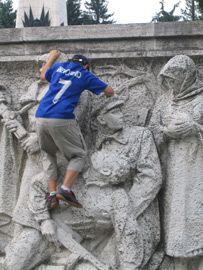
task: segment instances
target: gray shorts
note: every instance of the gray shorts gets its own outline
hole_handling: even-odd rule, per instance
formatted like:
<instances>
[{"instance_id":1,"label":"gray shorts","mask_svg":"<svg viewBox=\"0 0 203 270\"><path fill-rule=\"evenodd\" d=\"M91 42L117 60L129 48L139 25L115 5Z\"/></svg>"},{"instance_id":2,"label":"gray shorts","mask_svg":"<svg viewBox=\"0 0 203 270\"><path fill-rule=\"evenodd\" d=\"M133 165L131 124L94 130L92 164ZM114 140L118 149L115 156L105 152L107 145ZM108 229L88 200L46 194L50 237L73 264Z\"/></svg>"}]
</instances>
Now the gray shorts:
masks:
<instances>
[{"instance_id":1,"label":"gray shorts","mask_svg":"<svg viewBox=\"0 0 203 270\"><path fill-rule=\"evenodd\" d=\"M48 181L57 180L57 163L56 152L60 151L69 163L67 169L76 171L81 172L84 166L86 160L87 152L85 143L81 132L76 120L74 119L58 119L40 118L36 118L37 133L39 140L39 144L42 152L44 175Z\"/></svg>"}]
</instances>

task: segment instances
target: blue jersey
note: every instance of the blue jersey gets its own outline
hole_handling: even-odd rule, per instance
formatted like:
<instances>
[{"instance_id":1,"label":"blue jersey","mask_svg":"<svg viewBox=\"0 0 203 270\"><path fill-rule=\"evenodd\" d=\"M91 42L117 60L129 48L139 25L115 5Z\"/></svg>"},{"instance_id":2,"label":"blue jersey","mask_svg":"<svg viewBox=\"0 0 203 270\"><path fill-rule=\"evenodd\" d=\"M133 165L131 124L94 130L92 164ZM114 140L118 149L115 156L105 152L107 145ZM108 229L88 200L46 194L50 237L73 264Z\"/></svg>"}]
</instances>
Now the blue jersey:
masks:
<instances>
[{"instance_id":1,"label":"blue jersey","mask_svg":"<svg viewBox=\"0 0 203 270\"><path fill-rule=\"evenodd\" d=\"M76 117L73 112L77 104L78 104L81 93L85 90L88 90L97 95L99 95L108 86L98 78L91 73L84 69L83 66L77 63L73 62L71 63L65 62L63 63L58 63L54 65L46 71L45 77L48 82L50 82L49 90L47 92L40 103L40 104L36 113L36 117L49 118L72 119Z\"/></svg>"}]
</instances>

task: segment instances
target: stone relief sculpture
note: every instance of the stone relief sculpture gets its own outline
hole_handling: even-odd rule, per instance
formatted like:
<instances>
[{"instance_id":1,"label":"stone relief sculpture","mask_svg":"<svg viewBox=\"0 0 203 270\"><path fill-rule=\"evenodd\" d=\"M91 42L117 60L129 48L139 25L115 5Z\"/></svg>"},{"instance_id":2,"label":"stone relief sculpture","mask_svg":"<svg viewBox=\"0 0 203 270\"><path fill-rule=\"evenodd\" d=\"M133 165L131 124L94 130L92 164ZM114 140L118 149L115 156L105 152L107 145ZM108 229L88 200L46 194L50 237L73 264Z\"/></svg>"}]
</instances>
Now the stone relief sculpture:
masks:
<instances>
[{"instance_id":1,"label":"stone relief sculpture","mask_svg":"<svg viewBox=\"0 0 203 270\"><path fill-rule=\"evenodd\" d=\"M118 96L106 102L104 97L98 99L83 97L77 115L89 147L89 157L85 170L80 176L74 188L81 199L84 209L74 209L62 201L58 208L49 212L46 207L47 186L41 172L41 159L38 148L34 116L37 104L47 89L47 84L39 81L32 83L24 95L19 100L20 108L17 112L12 110L12 94L4 85L0 85L0 112L1 116L0 131L0 152L2 157L0 165L0 179L2 188L0 192L0 265L6 270L47 270L53 269L60 270L98 270L111 269L120 270L124 269L133 270L203 270L203 253L202 172L202 132L203 106L202 102L203 84L199 79L198 72L192 59L184 55L174 56L161 70L159 62L153 71L153 60L148 67L140 65L138 70L134 70L128 61L120 62L121 69L109 65L107 69L93 67L94 71L114 82L117 87ZM160 90L155 90L159 79L163 80L164 94L160 97ZM60 172L66 167L63 157L58 155ZM5 195L10 187L15 195L12 202ZM162 188L159 196L160 206L157 199L161 184ZM151 119L150 111L156 103ZM160 68L159 78L155 76ZM162 231L160 240L160 220ZM162 213L159 220L159 207ZM7 253L2 264L4 253ZM156 145L158 149L159 158L157 154ZM163 249L159 248L163 244Z\"/></svg>"},{"instance_id":2,"label":"stone relief sculpture","mask_svg":"<svg viewBox=\"0 0 203 270\"><path fill-rule=\"evenodd\" d=\"M124 102L116 98L112 97L108 103L99 101L95 106L94 111L98 121L98 132L96 140L96 147L90 158L90 165L87 171L83 176L86 184L86 197L85 206L89 213L89 215L94 213L101 225L110 224L113 230L114 241L116 258L112 264L115 269L156 269L156 265L155 261L151 264L151 260L159 243L160 230L159 225L159 211L156 198L162 182L161 170L158 157L152 135L148 129L141 127L126 127L124 123L123 116L121 109Z\"/></svg>"},{"instance_id":3,"label":"stone relief sculpture","mask_svg":"<svg viewBox=\"0 0 203 270\"><path fill-rule=\"evenodd\" d=\"M0 165L0 181L1 185L0 194L0 253L4 253L5 245L8 243L12 236L12 224L11 220L13 213L18 194L19 184L19 177L20 173L21 161L23 155L23 151L19 146L19 142L21 138L22 134L26 134L24 129L15 117L14 112L10 109L11 101L11 95L4 85L0 85L0 149L1 160ZM11 135L7 127L10 118L16 120L11 120L16 123L19 127L17 132L15 132L15 136ZM10 198L9 194L12 194L12 201Z\"/></svg>"},{"instance_id":4,"label":"stone relief sculpture","mask_svg":"<svg viewBox=\"0 0 203 270\"><path fill-rule=\"evenodd\" d=\"M108 81L110 79L113 87L117 89L117 93L125 102L122 109L124 116L126 124L130 126L135 125L144 126L147 118L149 117L150 109L152 109L154 105L157 95L158 95L157 80L155 72L153 65L154 64L153 60L149 61L142 60L138 63L133 63L132 58L131 61L123 60L118 60L111 63L105 63L105 65L101 65L97 64L96 67L93 67L93 70L98 73L100 77Z\"/></svg>"},{"instance_id":5,"label":"stone relief sculpture","mask_svg":"<svg viewBox=\"0 0 203 270\"><path fill-rule=\"evenodd\" d=\"M64 230L57 229L57 236L55 230L56 226L55 222L50 219L50 214L47 210L45 196L47 192L47 183L43 182L43 176L41 172L40 156L38 151L38 146L32 149L35 144L36 132L32 142L30 145L31 149L25 143L26 150L30 152L29 159L34 159L31 165L25 166L25 172L22 179L21 189L17 204L14 211L13 220L15 224L14 236L11 242L6 249L6 257L4 263L3 268L7 270L12 269L28 269L26 270L33 269L42 262L48 260L57 248L56 256L54 258L56 267L57 270L61 266L56 263L56 258L58 255L58 260L68 257L68 251L63 251L59 250L59 244L57 240L62 241L63 245L71 250L71 254L77 251L78 257L72 256L68 262L68 269L74 269L75 266L80 257L85 258L93 263L91 266L94 270L94 264L100 269L108 269L92 255L78 244L78 246L74 247L78 243L72 239L72 235L65 236L70 233L70 229ZM30 119L29 123L35 127L35 118L33 118L35 114L36 106L28 106L29 103L36 105L43 95L47 90L47 84L37 81L31 85L26 96L22 96L21 101L26 107L25 111L29 108ZM10 122L7 126L11 132L16 132L16 126ZM59 225L66 228L65 224L59 222ZM43 264L40 269L44 269ZM35 159L37 162L33 163Z\"/></svg>"},{"instance_id":6,"label":"stone relief sculpture","mask_svg":"<svg viewBox=\"0 0 203 270\"><path fill-rule=\"evenodd\" d=\"M43 255L38 252L38 250L34 249L34 245L28 249L29 245L21 245L23 239L29 239L30 234L36 242L38 236L35 232L39 229L39 224L33 219L28 207L29 197L29 193L33 176L40 174L41 170L42 170L41 159L35 125L35 113L39 102L48 89L48 84L42 82L39 80L31 84L31 85L25 94L21 96L19 102L21 105L21 110L17 113L22 116L22 124L18 122L15 118L7 117L5 124L6 128L17 137L21 147L25 150L21 167L21 171L22 175L19 176L20 182L19 193L18 199L13 197L13 203L16 204L12 214L12 220L14 224L14 228L13 239L6 249L6 258L4 264L4 269L21 269L28 268L27 253L41 257L39 258L44 258ZM46 55L42 56L42 60L47 57ZM30 230L27 228L35 228L35 230ZM32 262L29 267L33 268ZM36 250L36 254L32 253ZM19 253L16 252L18 249Z\"/></svg>"},{"instance_id":7,"label":"stone relief sculpture","mask_svg":"<svg viewBox=\"0 0 203 270\"><path fill-rule=\"evenodd\" d=\"M203 181L202 183L203 171L202 167L203 157L202 153L203 141L202 137L203 131L203 83L199 80L195 64L192 59L184 55L177 55L168 61L161 71L160 75L168 85L169 90L157 101L150 124L150 128L153 132L156 140L160 155L164 176L163 188L161 196L161 207L164 242L164 248L167 255L174 259L174 262L164 265L162 269L173 269L177 270L182 269L203 269L203 265L201 257L203 254L203 197Z\"/></svg>"},{"instance_id":8,"label":"stone relief sculpture","mask_svg":"<svg viewBox=\"0 0 203 270\"><path fill-rule=\"evenodd\" d=\"M96 149L91 155L91 159L88 169L83 175L77 188L84 194L83 210L72 208L62 202L59 208L49 212L46 207L45 198L47 187L40 172L32 178L29 190L29 213L19 215L23 216L23 221L14 221L20 224L20 228L8 247L4 265L4 269L45 269L76 269L80 270L91 269L157 269L160 260L152 259L160 240L159 219L159 213L156 198L161 185L161 173L159 161L152 135L148 129L139 127L137 128L125 129L120 107L124 102L112 99L108 104L99 102L94 109L94 114L99 120L99 129ZM61 159L61 166L65 166L63 159ZM27 209L27 204L24 200Z\"/></svg>"},{"instance_id":9,"label":"stone relief sculpture","mask_svg":"<svg viewBox=\"0 0 203 270\"><path fill-rule=\"evenodd\" d=\"M83 175L83 187L79 186L79 190L83 189L84 198L83 205L83 210L63 206L58 209L52 211L52 218L56 223L58 236L61 242L60 233L62 229L62 234L72 231L72 237L80 243L75 242L76 250L72 250L70 246L65 245L70 253L68 266L70 270L76 266L83 269L156 269L158 261L152 259L159 242L160 231L159 230L159 213L156 198L158 192L161 185L161 172L158 158L152 135L146 128L133 128L129 131L124 129L123 117L120 110L120 106L124 103L118 100L111 99L110 103L106 104L97 104L94 113L98 116L99 126L99 130L97 142L97 147L91 156L91 160L87 170ZM36 180L33 184L33 190L32 194L37 194L31 197L34 201L30 204L37 207L31 210L39 221L42 217L37 215L43 211L41 207L37 206L37 197L39 203L39 193L42 184L41 180ZM78 261L70 261L74 254ZM82 254L77 254L77 250L83 250ZM41 192L41 198L45 198L43 192ZM89 254L84 257L84 253Z\"/></svg>"},{"instance_id":10,"label":"stone relief sculpture","mask_svg":"<svg viewBox=\"0 0 203 270\"><path fill-rule=\"evenodd\" d=\"M46 92L46 86L39 81L37 81L31 85L26 94L22 96L20 100L21 108L20 114L22 115L22 119L25 120L20 127L16 120L9 119L5 124L7 128L11 133L18 134L20 129L22 136L18 138L22 148L25 150L23 159L22 170L20 178L20 182L19 193L13 213L12 218L14 225L14 231L13 238L9 246L7 246L6 251L5 269L23 269L20 261L20 257L24 254L29 251L26 245L26 250L23 251L23 246L20 247L20 256L16 257L17 263L14 256L13 249L15 250L15 243L18 242L18 247L21 242L21 238L26 237L26 231L25 227L34 227L38 228L38 224L35 224L32 220L31 214L28 208L29 193L31 180L32 180L33 176L41 172L41 166L39 149L37 137L35 127L35 122L34 113L36 109L38 102L37 98L40 96L38 90L39 92L40 85L44 87Z\"/></svg>"}]
</instances>

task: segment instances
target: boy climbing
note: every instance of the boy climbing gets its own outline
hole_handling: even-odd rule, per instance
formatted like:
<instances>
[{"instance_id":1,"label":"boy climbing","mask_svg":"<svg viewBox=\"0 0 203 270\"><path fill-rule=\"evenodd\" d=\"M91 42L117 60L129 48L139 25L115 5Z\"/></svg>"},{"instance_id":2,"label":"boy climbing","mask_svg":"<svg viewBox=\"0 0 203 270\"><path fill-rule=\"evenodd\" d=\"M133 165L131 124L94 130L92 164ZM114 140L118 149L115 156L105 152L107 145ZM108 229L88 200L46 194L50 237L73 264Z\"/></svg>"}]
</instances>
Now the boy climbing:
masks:
<instances>
[{"instance_id":1,"label":"boy climbing","mask_svg":"<svg viewBox=\"0 0 203 270\"><path fill-rule=\"evenodd\" d=\"M71 189L78 175L82 170L85 163L87 152L85 143L79 127L75 119L74 110L78 103L80 96L84 90L88 90L97 95L103 92L108 97L113 96L114 92L113 88L102 81L90 72L88 71L89 65L88 59L84 56L79 54L74 56L69 62L58 63L54 64L55 60L59 57L61 51L55 50L51 50L49 56L49 58L41 72L40 78L43 82L47 80L50 84L47 92L41 102L36 113L37 130L39 138L39 143L43 159L43 164L44 176L48 182L49 191L50 193L47 199L47 205L48 209L51 209L59 204L59 199L66 201L71 205L82 209L82 205L79 203ZM57 163L56 154L57 150L61 152L69 163L67 167L65 177L62 185L58 192L56 191L57 179Z\"/></svg>"}]
</instances>

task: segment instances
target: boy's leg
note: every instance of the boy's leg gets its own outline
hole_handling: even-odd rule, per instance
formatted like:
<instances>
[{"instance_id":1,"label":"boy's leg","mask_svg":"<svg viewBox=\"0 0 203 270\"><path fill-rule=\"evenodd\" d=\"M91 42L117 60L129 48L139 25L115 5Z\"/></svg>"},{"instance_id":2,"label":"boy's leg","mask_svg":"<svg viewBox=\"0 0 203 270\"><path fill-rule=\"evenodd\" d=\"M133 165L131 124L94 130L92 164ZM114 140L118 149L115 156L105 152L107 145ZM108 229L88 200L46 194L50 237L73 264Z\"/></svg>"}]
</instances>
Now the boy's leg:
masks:
<instances>
[{"instance_id":1,"label":"boy's leg","mask_svg":"<svg viewBox=\"0 0 203 270\"><path fill-rule=\"evenodd\" d=\"M48 181L48 186L50 194L51 192L55 192L56 191L57 181L58 180L54 180L52 181Z\"/></svg>"},{"instance_id":2,"label":"boy's leg","mask_svg":"<svg viewBox=\"0 0 203 270\"><path fill-rule=\"evenodd\" d=\"M64 179L63 184L58 193L56 198L63 200L67 202L73 206L81 208L82 206L76 199L74 194L71 190L72 186L79 174L82 170L84 166L86 159L87 152L85 142L82 135L79 127L77 122L73 119L62 122L61 120L61 126L54 130L54 139L55 143L60 151L66 158L69 162Z\"/></svg>"},{"instance_id":3,"label":"boy's leg","mask_svg":"<svg viewBox=\"0 0 203 270\"><path fill-rule=\"evenodd\" d=\"M49 210L53 208L59 204L57 197L56 199L57 171L57 159L56 157L57 147L54 142L51 135L50 134L50 130L51 122L46 119L37 119L37 130L39 141L39 145L41 150L43 167L44 179L47 181L49 190L49 195L48 193L46 197L47 203L47 207Z\"/></svg>"},{"instance_id":4,"label":"boy's leg","mask_svg":"<svg viewBox=\"0 0 203 270\"><path fill-rule=\"evenodd\" d=\"M41 150L43 167L44 175L45 180L48 181L48 185L51 190L49 190L50 192L54 191L53 188L56 192L57 169L57 159L56 157L57 147L50 133L51 127L50 129L51 123L51 119L38 119L37 117L37 126L36 124L38 137L39 145Z\"/></svg>"},{"instance_id":5,"label":"boy's leg","mask_svg":"<svg viewBox=\"0 0 203 270\"><path fill-rule=\"evenodd\" d=\"M77 200L74 194L71 190L71 188L77 177L80 172L72 170L67 169L63 184L59 190L56 196L58 200L59 199L68 202L69 204L78 208L82 208L82 206Z\"/></svg>"},{"instance_id":6,"label":"boy's leg","mask_svg":"<svg viewBox=\"0 0 203 270\"><path fill-rule=\"evenodd\" d=\"M74 184L75 181L80 172L72 170L68 170L70 169L66 170L66 174L64 180L63 185L68 188L71 189L73 184Z\"/></svg>"}]
</instances>

